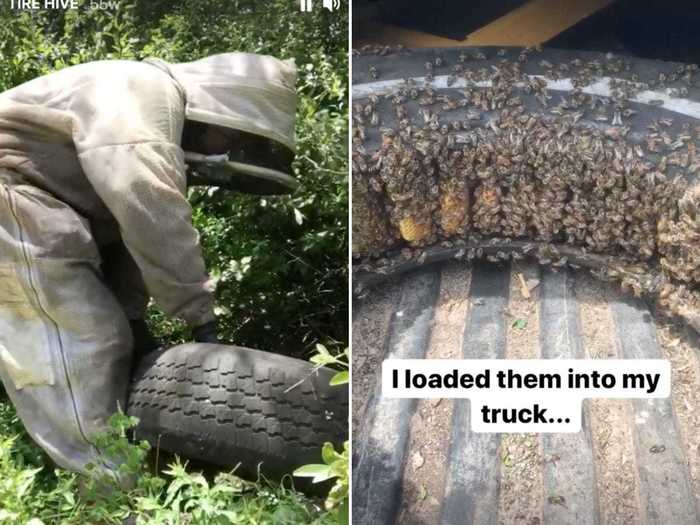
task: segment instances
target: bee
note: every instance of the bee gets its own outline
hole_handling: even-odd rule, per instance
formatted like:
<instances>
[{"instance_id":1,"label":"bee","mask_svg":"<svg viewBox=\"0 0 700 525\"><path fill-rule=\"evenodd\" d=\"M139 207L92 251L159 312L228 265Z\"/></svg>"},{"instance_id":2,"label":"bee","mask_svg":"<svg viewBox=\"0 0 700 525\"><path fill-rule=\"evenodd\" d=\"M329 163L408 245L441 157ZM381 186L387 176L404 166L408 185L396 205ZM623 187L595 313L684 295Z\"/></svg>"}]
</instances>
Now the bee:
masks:
<instances>
[{"instance_id":1,"label":"bee","mask_svg":"<svg viewBox=\"0 0 700 525\"><path fill-rule=\"evenodd\" d=\"M674 88L670 90L670 95L676 97L687 97L689 92L687 87L681 87L679 88Z\"/></svg>"},{"instance_id":2,"label":"bee","mask_svg":"<svg viewBox=\"0 0 700 525\"><path fill-rule=\"evenodd\" d=\"M393 105L400 105L404 104L406 100L405 96L399 94L395 94L391 97L391 101Z\"/></svg>"}]
</instances>

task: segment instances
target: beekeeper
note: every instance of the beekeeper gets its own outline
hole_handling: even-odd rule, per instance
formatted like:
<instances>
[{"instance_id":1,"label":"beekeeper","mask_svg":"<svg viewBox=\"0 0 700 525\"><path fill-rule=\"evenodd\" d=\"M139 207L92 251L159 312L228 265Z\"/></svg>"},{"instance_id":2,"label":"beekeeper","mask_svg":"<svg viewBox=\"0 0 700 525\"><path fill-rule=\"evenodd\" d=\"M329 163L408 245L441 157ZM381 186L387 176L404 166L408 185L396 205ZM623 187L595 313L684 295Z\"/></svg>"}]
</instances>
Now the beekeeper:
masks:
<instances>
[{"instance_id":1,"label":"beekeeper","mask_svg":"<svg viewBox=\"0 0 700 525\"><path fill-rule=\"evenodd\" d=\"M257 193L289 192L297 184L291 176L296 95L294 90L296 71L292 62L254 54L230 53L181 64L169 64L160 60L94 62L53 72L0 94L0 377L30 436L62 467L81 472L90 463L115 467L93 444L93 436L104 429L107 418L125 404L134 354L154 346L143 321L149 296L169 315L186 320L197 342L217 342L212 283L207 276L197 232L192 225L192 210L186 198L187 183L210 184Z\"/></svg>"}]
</instances>

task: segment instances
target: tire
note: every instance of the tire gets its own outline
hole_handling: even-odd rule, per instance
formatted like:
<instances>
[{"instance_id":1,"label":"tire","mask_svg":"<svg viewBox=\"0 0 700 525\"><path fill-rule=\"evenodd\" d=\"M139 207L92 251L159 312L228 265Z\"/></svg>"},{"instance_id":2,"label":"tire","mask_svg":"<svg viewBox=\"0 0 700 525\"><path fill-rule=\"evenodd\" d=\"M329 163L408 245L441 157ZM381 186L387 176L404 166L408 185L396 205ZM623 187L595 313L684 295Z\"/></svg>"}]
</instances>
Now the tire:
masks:
<instances>
[{"instance_id":1,"label":"tire","mask_svg":"<svg viewBox=\"0 0 700 525\"><path fill-rule=\"evenodd\" d=\"M188 458L227 468L237 467L236 473L255 477L259 472L275 480L304 464L321 462L320 452L323 443L329 441L339 446L348 437L348 392L346 387L330 386L329 381L335 371L325 368L315 371L309 362L270 353L234 346L210 344L184 344L145 356L134 374L126 413L139 419L135 432L135 439L145 439L155 447Z\"/></svg>"},{"instance_id":2,"label":"tire","mask_svg":"<svg viewBox=\"0 0 700 525\"><path fill-rule=\"evenodd\" d=\"M662 312L679 318L700 334L700 310L695 305L700 272L695 277L688 269L700 268L700 256L691 226L681 230L680 202L700 203L700 174L695 133L700 123L700 85L697 66L582 51L547 49L540 51L515 48L405 49L388 52L379 46L353 58L354 134L359 146L353 146L353 293L362 298L372 286L419 266L454 258L469 260L483 256L493 261L529 255L561 265L573 264L620 283L658 304ZM611 157L633 152L640 170L623 168L633 182L615 182L624 198L608 190L565 183L558 212L544 214L555 233L542 232L531 217L548 209L535 203L548 200L539 189L525 205L516 204L519 190L511 192L509 174L490 160L484 160L492 184L504 195L516 197L492 206L493 218L516 214L528 224L524 231L474 226L478 196L491 193L490 187L477 177L458 179L461 168L452 170L432 157L463 148L463 144L489 143L511 134L498 127L498 120L505 111L512 111L517 106L518 115L546 122L559 114L577 120L558 139L583 132L608 148L603 166ZM397 169L395 176L380 170L383 160L384 136L425 132L425 118L439 115L440 134L447 137L442 152L426 155L428 169ZM447 233L440 222L451 218L442 212L440 178L455 186L461 185L463 196L466 205L451 197L451 208L468 210L453 233ZM484 93L495 86L493 72L509 87L500 93L508 102L477 104L473 96L462 106L466 91ZM567 158L581 173L592 171L588 153L572 148L557 160ZM430 97L411 95L406 83L423 88L428 69L433 77ZM604 243L589 242L593 233L616 231L617 239ZM528 175L522 179L552 189L546 177ZM589 202L574 213L569 210L574 194ZM670 185L648 184L644 178L658 174ZM636 271L635 276L619 278L620 263ZM653 134L664 137L664 147L648 145ZM547 95L536 96L535 81L544 83ZM418 195L420 204L408 211L411 193ZM619 105L629 116L615 118L613 108ZM548 147L566 146L566 141L556 144L549 134ZM404 234L398 225L405 218L410 219ZM420 156L402 158L418 165ZM573 241L576 220L582 227ZM616 223L600 217L624 217ZM536 173L535 164L528 160L530 173ZM574 93L586 98L573 103ZM560 226L566 218L570 229ZM500 159L509 163L509 153ZM636 241L629 242L636 230Z\"/></svg>"}]
</instances>

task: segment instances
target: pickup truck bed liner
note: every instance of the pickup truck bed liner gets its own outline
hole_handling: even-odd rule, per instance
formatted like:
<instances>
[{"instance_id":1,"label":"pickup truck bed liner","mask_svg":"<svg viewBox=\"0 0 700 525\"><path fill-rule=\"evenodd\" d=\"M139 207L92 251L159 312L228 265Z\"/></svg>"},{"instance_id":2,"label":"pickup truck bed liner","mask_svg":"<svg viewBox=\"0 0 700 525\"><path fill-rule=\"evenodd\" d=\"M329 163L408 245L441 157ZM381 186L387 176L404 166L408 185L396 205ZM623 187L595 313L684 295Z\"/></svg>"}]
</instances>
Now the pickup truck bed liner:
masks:
<instances>
[{"instance_id":1,"label":"pickup truck bed liner","mask_svg":"<svg viewBox=\"0 0 700 525\"><path fill-rule=\"evenodd\" d=\"M700 374L695 333L655 318L647 305L591 278L587 272L562 269L557 272L527 261L497 265L478 262L472 266L456 262L430 266L395 277L353 304L354 394L353 520L357 523L461 524L513 523L582 524L617 523L700 524L700 438ZM469 401L385 399L380 396L380 362L389 356L397 358L449 357L458 358L669 358L673 364L673 397L653 400L588 400L583 403L583 430L576 434L475 434L469 428ZM514 328L515 317L527 320L525 329Z\"/></svg>"}]
</instances>

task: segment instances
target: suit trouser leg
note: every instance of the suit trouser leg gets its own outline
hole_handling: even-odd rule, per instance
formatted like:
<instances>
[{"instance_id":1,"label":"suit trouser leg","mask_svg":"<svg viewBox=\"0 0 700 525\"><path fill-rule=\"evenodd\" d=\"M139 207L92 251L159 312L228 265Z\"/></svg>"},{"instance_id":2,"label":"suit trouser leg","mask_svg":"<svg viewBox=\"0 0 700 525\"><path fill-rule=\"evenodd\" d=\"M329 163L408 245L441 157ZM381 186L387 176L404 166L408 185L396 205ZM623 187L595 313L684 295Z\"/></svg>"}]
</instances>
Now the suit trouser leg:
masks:
<instances>
[{"instance_id":1,"label":"suit trouser leg","mask_svg":"<svg viewBox=\"0 0 700 525\"><path fill-rule=\"evenodd\" d=\"M88 462L113 466L92 444L94 434L104 430L107 418L125 404L128 388L132 342L128 321L115 297L101 280L99 252L91 234L88 222L67 205L41 190L29 186L0 183L0 376L29 434L61 467L83 472Z\"/></svg>"}]
</instances>

